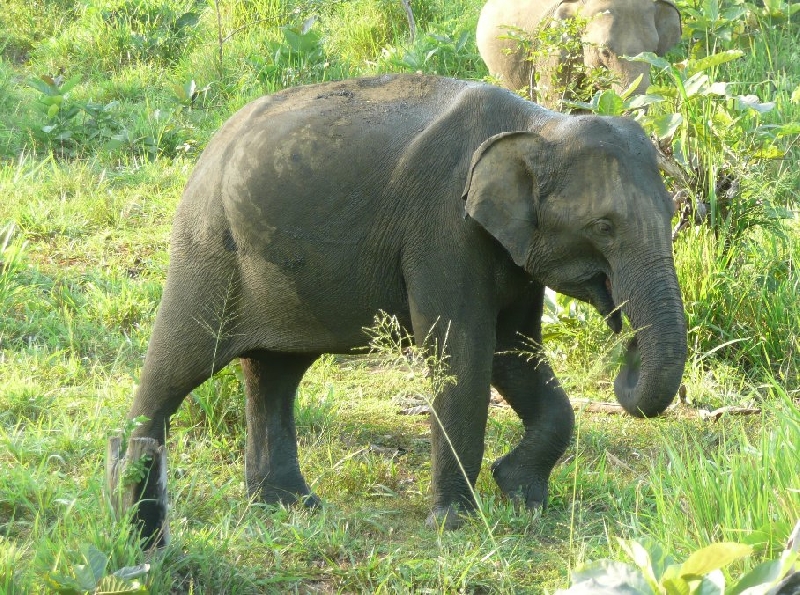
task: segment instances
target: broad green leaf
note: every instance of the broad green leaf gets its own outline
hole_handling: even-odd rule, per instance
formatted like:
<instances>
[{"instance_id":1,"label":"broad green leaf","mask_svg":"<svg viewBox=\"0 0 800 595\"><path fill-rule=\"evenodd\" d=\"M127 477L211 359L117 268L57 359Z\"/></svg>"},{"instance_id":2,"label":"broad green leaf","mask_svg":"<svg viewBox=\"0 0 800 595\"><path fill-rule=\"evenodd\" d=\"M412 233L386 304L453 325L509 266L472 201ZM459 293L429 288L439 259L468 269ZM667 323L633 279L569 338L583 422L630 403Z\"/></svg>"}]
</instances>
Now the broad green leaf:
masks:
<instances>
[{"instance_id":1,"label":"broad green leaf","mask_svg":"<svg viewBox=\"0 0 800 595\"><path fill-rule=\"evenodd\" d=\"M133 581L129 582L112 575L105 577L99 584L97 590L95 591L96 595L122 595L145 594L149 593L148 588L137 581Z\"/></svg>"},{"instance_id":2,"label":"broad green leaf","mask_svg":"<svg viewBox=\"0 0 800 595\"><path fill-rule=\"evenodd\" d=\"M708 17L712 22L719 21L719 0L704 0L702 5L703 11Z\"/></svg>"},{"instance_id":3,"label":"broad green leaf","mask_svg":"<svg viewBox=\"0 0 800 595\"><path fill-rule=\"evenodd\" d=\"M608 560L599 560L585 565L571 574L571 588L564 591L558 591L558 595L579 595L593 592L612 593L623 595L652 595L653 591L639 570L630 565Z\"/></svg>"},{"instance_id":4,"label":"broad green leaf","mask_svg":"<svg viewBox=\"0 0 800 595\"><path fill-rule=\"evenodd\" d=\"M625 540L617 538L621 547L639 569L652 588L657 588L658 581L653 571L651 554L642 542L634 540Z\"/></svg>"},{"instance_id":5,"label":"broad green leaf","mask_svg":"<svg viewBox=\"0 0 800 595\"><path fill-rule=\"evenodd\" d=\"M690 595L690 587L687 581L684 580L679 577L673 577L675 578L663 579L660 584L667 595Z\"/></svg>"},{"instance_id":6,"label":"broad green leaf","mask_svg":"<svg viewBox=\"0 0 800 595\"><path fill-rule=\"evenodd\" d=\"M81 79L81 75L76 75L62 84L61 84L59 88L60 94L65 95L79 83Z\"/></svg>"},{"instance_id":7,"label":"broad green leaf","mask_svg":"<svg viewBox=\"0 0 800 595\"><path fill-rule=\"evenodd\" d=\"M678 91L675 87L667 86L658 86L652 85L647 90L648 94L650 94L664 97L665 98L674 98L678 96Z\"/></svg>"},{"instance_id":8,"label":"broad green leaf","mask_svg":"<svg viewBox=\"0 0 800 595\"><path fill-rule=\"evenodd\" d=\"M58 113L60 109L60 107L57 103L53 103L49 108L47 112L48 117L52 118L56 116Z\"/></svg>"},{"instance_id":9,"label":"broad green leaf","mask_svg":"<svg viewBox=\"0 0 800 595\"><path fill-rule=\"evenodd\" d=\"M706 89L706 94L716 95L724 97L728 95L728 82L714 82Z\"/></svg>"},{"instance_id":10,"label":"broad green leaf","mask_svg":"<svg viewBox=\"0 0 800 595\"><path fill-rule=\"evenodd\" d=\"M791 123L784 124L780 126L776 129L776 137L781 138L787 136L797 135L800 134L800 122L789 122Z\"/></svg>"},{"instance_id":11,"label":"broad green leaf","mask_svg":"<svg viewBox=\"0 0 800 595\"><path fill-rule=\"evenodd\" d=\"M680 574L682 578L700 577L725 566L738 559L744 558L752 553L752 546L728 542L712 544L695 552L682 564Z\"/></svg>"},{"instance_id":12,"label":"broad green leaf","mask_svg":"<svg viewBox=\"0 0 800 595\"><path fill-rule=\"evenodd\" d=\"M88 565L75 565L72 569L77 580L82 589L86 591L93 591L95 588L98 582L90 566Z\"/></svg>"},{"instance_id":13,"label":"broad green leaf","mask_svg":"<svg viewBox=\"0 0 800 595\"><path fill-rule=\"evenodd\" d=\"M642 52L634 56L623 56L623 58L630 61L645 62L650 64L654 67L661 69L667 68L671 66L670 62L652 52Z\"/></svg>"},{"instance_id":14,"label":"broad green leaf","mask_svg":"<svg viewBox=\"0 0 800 595\"><path fill-rule=\"evenodd\" d=\"M628 99L639 85L643 78L644 74L642 73L633 81L631 83L625 90L620 93L620 97L624 100Z\"/></svg>"},{"instance_id":15,"label":"broad green leaf","mask_svg":"<svg viewBox=\"0 0 800 595\"><path fill-rule=\"evenodd\" d=\"M691 76L699 72L705 71L725 63L741 58L745 53L740 50L728 50L695 60L689 60L687 66L687 74Z\"/></svg>"},{"instance_id":16,"label":"broad green leaf","mask_svg":"<svg viewBox=\"0 0 800 595\"><path fill-rule=\"evenodd\" d=\"M84 591L75 578L58 573L46 573L44 576L44 580L48 588L59 594L66 595L81 595Z\"/></svg>"},{"instance_id":17,"label":"broad green leaf","mask_svg":"<svg viewBox=\"0 0 800 595\"><path fill-rule=\"evenodd\" d=\"M122 580L126 580L127 581L145 576L150 571L150 564L142 564L135 566L126 566L113 573L114 576Z\"/></svg>"},{"instance_id":18,"label":"broad green leaf","mask_svg":"<svg viewBox=\"0 0 800 595\"><path fill-rule=\"evenodd\" d=\"M649 105L662 102L666 100L666 99L663 95L649 94L650 93L642 95L636 95L629 101L627 105L629 109L637 109L645 107Z\"/></svg>"},{"instance_id":19,"label":"broad green leaf","mask_svg":"<svg viewBox=\"0 0 800 595\"><path fill-rule=\"evenodd\" d=\"M740 578L737 584L728 591L728 595L763 595L773 586L783 579L798 559L798 552L787 551L783 552L779 559L766 561L759 564Z\"/></svg>"},{"instance_id":20,"label":"broad green leaf","mask_svg":"<svg viewBox=\"0 0 800 595\"><path fill-rule=\"evenodd\" d=\"M124 141L120 137L119 135L114 135L106 141L103 145L104 150L112 152L124 145Z\"/></svg>"},{"instance_id":21,"label":"broad green leaf","mask_svg":"<svg viewBox=\"0 0 800 595\"><path fill-rule=\"evenodd\" d=\"M597 113L604 115L616 116L621 114L624 108L623 101L613 90L606 90L600 93L597 110Z\"/></svg>"},{"instance_id":22,"label":"broad green leaf","mask_svg":"<svg viewBox=\"0 0 800 595\"><path fill-rule=\"evenodd\" d=\"M672 136L683 121L682 115L678 113L672 113L655 118L650 122L653 131L659 139L664 139Z\"/></svg>"},{"instance_id":23,"label":"broad green leaf","mask_svg":"<svg viewBox=\"0 0 800 595\"><path fill-rule=\"evenodd\" d=\"M667 553L660 543L650 538L645 538L640 541L647 551L650 558L650 565L656 578L663 576L668 568L675 566L673 557Z\"/></svg>"},{"instance_id":24,"label":"broad green leaf","mask_svg":"<svg viewBox=\"0 0 800 595\"><path fill-rule=\"evenodd\" d=\"M636 540L626 540L619 538L616 539L623 550L640 569L650 569L651 559L649 553L642 543Z\"/></svg>"},{"instance_id":25,"label":"broad green leaf","mask_svg":"<svg viewBox=\"0 0 800 595\"><path fill-rule=\"evenodd\" d=\"M84 555L85 558L93 574L95 584L104 576L108 562L108 557L93 545L89 545Z\"/></svg>"},{"instance_id":26,"label":"broad green leaf","mask_svg":"<svg viewBox=\"0 0 800 595\"><path fill-rule=\"evenodd\" d=\"M28 85L46 95L53 95L58 94L58 90L52 85L52 79L48 78L50 82L42 79L46 78L44 77L37 79L32 79L28 81Z\"/></svg>"},{"instance_id":27,"label":"broad green leaf","mask_svg":"<svg viewBox=\"0 0 800 595\"><path fill-rule=\"evenodd\" d=\"M177 28L182 28L195 26L199 21L200 18L198 14L193 12L186 12L180 17L176 20L175 24Z\"/></svg>"},{"instance_id":28,"label":"broad green leaf","mask_svg":"<svg viewBox=\"0 0 800 595\"><path fill-rule=\"evenodd\" d=\"M685 81L684 86L687 97L692 97L699 94L705 94L709 85L709 76L702 72L698 72Z\"/></svg>"},{"instance_id":29,"label":"broad green leaf","mask_svg":"<svg viewBox=\"0 0 800 595\"><path fill-rule=\"evenodd\" d=\"M765 113L771 111L775 106L775 102L766 102L762 103L756 95L740 95L735 97L737 109L742 110L749 109L761 113Z\"/></svg>"},{"instance_id":30,"label":"broad green leaf","mask_svg":"<svg viewBox=\"0 0 800 595\"><path fill-rule=\"evenodd\" d=\"M690 591L690 587L688 582L680 577L680 565L676 564L672 564L665 569L660 580L660 584L664 591L666 591L666 595L689 595Z\"/></svg>"},{"instance_id":31,"label":"broad green leaf","mask_svg":"<svg viewBox=\"0 0 800 595\"><path fill-rule=\"evenodd\" d=\"M725 589L725 579L723 573L719 570L714 570L709 573L699 580L696 585L691 585L692 587L691 591L692 595L724 595Z\"/></svg>"}]
</instances>

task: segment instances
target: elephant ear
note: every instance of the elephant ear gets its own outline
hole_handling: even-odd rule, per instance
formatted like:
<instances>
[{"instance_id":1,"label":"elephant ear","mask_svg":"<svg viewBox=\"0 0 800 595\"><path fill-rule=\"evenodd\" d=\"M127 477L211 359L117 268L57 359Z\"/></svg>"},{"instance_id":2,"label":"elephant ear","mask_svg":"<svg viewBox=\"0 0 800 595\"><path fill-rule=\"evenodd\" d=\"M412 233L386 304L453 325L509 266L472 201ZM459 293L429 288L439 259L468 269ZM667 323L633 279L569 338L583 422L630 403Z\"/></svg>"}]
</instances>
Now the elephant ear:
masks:
<instances>
[{"instance_id":1,"label":"elephant ear","mask_svg":"<svg viewBox=\"0 0 800 595\"><path fill-rule=\"evenodd\" d=\"M526 267L528 256L537 228L537 209L539 197L539 181L535 164L544 153L547 142L537 134L530 132L506 132L491 137L480 145L473 155L463 195L467 214L481 225L506 248L517 265Z\"/></svg>"},{"instance_id":2,"label":"elephant ear","mask_svg":"<svg viewBox=\"0 0 800 595\"><path fill-rule=\"evenodd\" d=\"M675 46L680 41L681 35L681 16L679 11L675 4L669 0L655 0L656 5L655 24L659 37L659 41L656 53L660 56L664 56L668 50Z\"/></svg>"},{"instance_id":3,"label":"elephant ear","mask_svg":"<svg viewBox=\"0 0 800 595\"><path fill-rule=\"evenodd\" d=\"M577 14L579 6L582 3L578 0L562 0L556 8L553 14L553 18L560 20L566 20L574 18Z\"/></svg>"}]
</instances>

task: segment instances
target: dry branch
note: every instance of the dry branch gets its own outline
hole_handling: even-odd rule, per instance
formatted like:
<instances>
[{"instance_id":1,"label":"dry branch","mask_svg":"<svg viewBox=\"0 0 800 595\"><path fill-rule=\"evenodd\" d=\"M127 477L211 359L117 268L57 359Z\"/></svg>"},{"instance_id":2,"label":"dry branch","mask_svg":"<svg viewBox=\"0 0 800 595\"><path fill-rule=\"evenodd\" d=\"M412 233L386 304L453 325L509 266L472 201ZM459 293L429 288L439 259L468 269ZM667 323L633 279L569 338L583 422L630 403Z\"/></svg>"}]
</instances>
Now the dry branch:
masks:
<instances>
[{"instance_id":1,"label":"dry branch","mask_svg":"<svg viewBox=\"0 0 800 595\"><path fill-rule=\"evenodd\" d=\"M713 421L717 421L724 415L750 415L762 413L760 408L727 406L710 411L705 409L693 409L685 406L681 408L681 413L686 417L696 417L702 419ZM618 414L625 413L624 408L616 403L591 401L587 399L571 399L572 406L574 410L612 414ZM673 410L677 405L672 405L667 411Z\"/></svg>"},{"instance_id":2,"label":"dry branch","mask_svg":"<svg viewBox=\"0 0 800 595\"><path fill-rule=\"evenodd\" d=\"M411 7L410 0L400 0L406 13L407 19L409 24L410 34L410 40L413 45L416 35L416 27L413 12Z\"/></svg>"}]
</instances>

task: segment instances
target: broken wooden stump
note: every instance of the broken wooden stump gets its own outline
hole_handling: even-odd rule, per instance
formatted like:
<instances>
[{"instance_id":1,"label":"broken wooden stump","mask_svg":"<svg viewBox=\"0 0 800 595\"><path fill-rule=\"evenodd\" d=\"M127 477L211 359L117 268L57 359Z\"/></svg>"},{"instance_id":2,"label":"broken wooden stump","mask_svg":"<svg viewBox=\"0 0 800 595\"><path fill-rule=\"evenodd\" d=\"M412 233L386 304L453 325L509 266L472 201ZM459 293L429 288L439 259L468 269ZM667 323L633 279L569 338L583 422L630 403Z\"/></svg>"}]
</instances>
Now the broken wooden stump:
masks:
<instances>
[{"instance_id":1,"label":"broken wooden stump","mask_svg":"<svg viewBox=\"0 0 800 595\"><path fill-rule=\"evenodd\" d=\"M120 518L131 513L132 522L140 531L144 548L166 546L169 540L169 532L167 514L167 470L166 449L153 438L132 438L129 442L126 453L122 451L122 437L118 435L109 438L107 450L106 471L107 486L113 509Z\"/></svg>"}]
</instances>

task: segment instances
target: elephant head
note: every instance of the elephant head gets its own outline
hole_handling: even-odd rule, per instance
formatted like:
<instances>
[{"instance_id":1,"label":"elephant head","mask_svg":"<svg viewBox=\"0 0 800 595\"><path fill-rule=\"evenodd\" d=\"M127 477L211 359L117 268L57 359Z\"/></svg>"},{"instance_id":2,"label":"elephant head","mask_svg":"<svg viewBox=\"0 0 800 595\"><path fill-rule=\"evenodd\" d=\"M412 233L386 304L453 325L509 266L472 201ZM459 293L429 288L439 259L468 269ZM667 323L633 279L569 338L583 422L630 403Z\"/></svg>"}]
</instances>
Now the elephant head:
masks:
<instances>
[{"instance_id":1,"label":"elephant head","mask_svg":"<svg viewBox=\"0 0 800 595\"><path fill-rule=\"evenodd\" d=\"M475 152L464 195L467 214L499 241L514 261L540 283L593 305L616 333L622 329L621 310L625 313L637 333L615 383L616 396L625 409L634 416L655 416L665 409L678 391L687 355L686 322L673 262L670 223L674 208L658 172L655 151L638 124L627 119L582 116L554 120L538 132L510 132L491 137Z\"/></svg>"},{"instance_id":2,"label":"elephant head","mask_svg":"<svg viewBox=\"0 0 800 595\"><path fill-rule=\"evenodd\" d=\"M572 19L579 15L589 20L581 38L584 45L584 65L589 68L604 68L615 74L616 80L612 87L618 92L624 90L642 74L641 80L633 92L643 94L650 84L648 63L628 61L621 56L634 56L642 52L654 52L661 57L679 41L681 34L680 13L671 0L562 0L554 12L554 18L560 20Z\"/></svg>"},{"instance_id":3,"label":"elephant head","mask_svg":"<svg viewBox=\"0 0 800 595\"><path fill-rule=\"evenodd\" d=\"M565 48L554 55L532 59L525 46L516 39L519 30L535 37L537 31L560 21L567 21L580 15L588 20L582 33L583 61L587 67L607 69L618 80L614 87L619 91L625 89L642 74L642 78L634 92L643 93L649 85L649 68L647 64L624 60L621 56L633 56L644 51L654 52L662 56L680 40L681 28L679 12L671 0L488 0L481 12L476 29L476 41L482 58L492 74L500 77L504 86L513 90L528 89L532 98L550 107L558 107L558 90L550 86L556 81L559 87L567 87L575 71L579 57L569 55ZM539 75L536 85L534 73Z\"/></svg>"}]
</instances>

